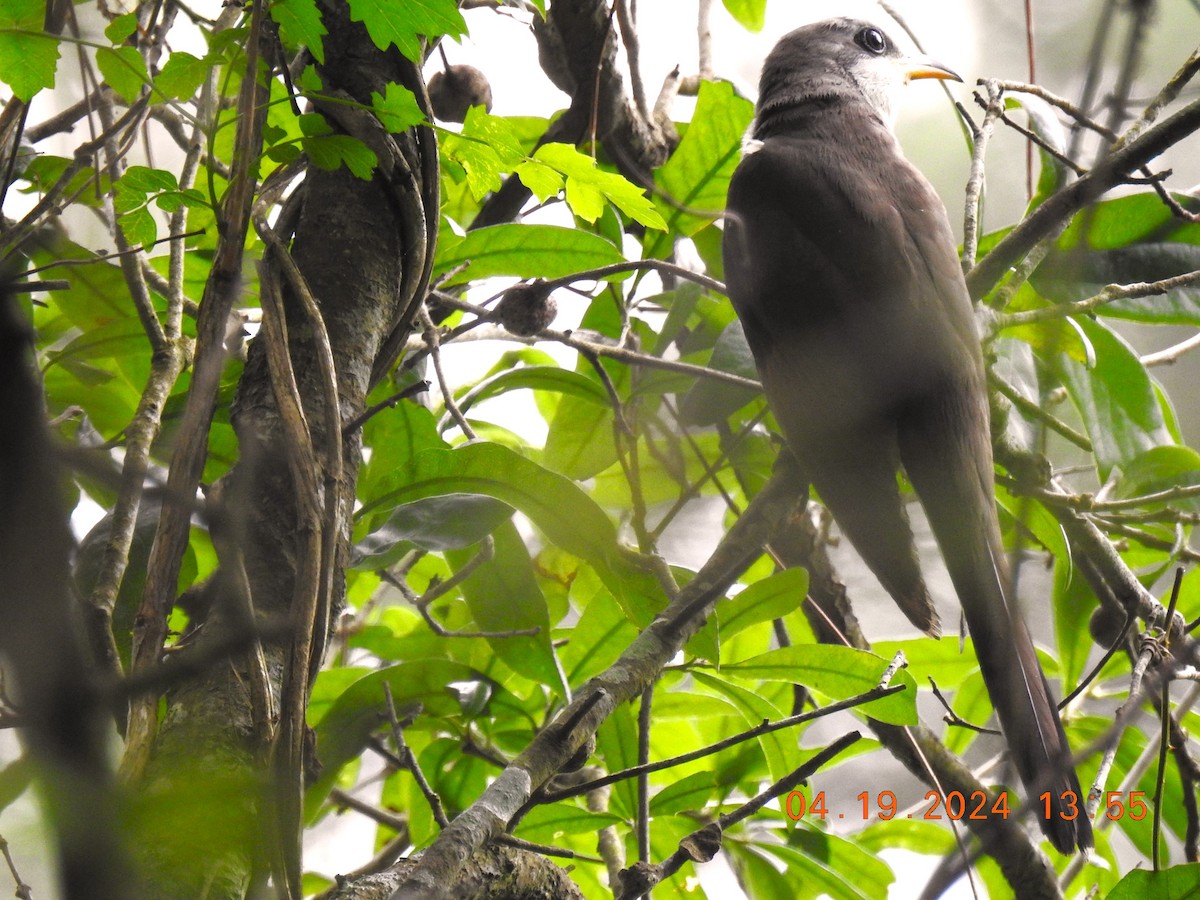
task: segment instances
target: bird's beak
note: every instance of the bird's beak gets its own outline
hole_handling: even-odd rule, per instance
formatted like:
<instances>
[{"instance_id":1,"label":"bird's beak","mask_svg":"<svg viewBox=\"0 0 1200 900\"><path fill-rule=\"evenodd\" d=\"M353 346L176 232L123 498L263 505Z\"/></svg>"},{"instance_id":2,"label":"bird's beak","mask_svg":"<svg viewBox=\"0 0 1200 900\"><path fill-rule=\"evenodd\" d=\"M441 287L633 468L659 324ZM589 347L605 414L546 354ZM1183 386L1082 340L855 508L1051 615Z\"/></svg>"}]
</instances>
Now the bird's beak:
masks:
<instances>
[{"instance_id":1,"label":"bird's beak","mask_svg":"<svg viewBox=\"0 0 1200 900\"><path fill-rule=\"evenodd\" d=\"M905 76L907 81L919 79L930 79L950 80L962 82L962 78L954 71L929 57L919 56L907 58L903 64Z\"/></svg>"}]
</instances>

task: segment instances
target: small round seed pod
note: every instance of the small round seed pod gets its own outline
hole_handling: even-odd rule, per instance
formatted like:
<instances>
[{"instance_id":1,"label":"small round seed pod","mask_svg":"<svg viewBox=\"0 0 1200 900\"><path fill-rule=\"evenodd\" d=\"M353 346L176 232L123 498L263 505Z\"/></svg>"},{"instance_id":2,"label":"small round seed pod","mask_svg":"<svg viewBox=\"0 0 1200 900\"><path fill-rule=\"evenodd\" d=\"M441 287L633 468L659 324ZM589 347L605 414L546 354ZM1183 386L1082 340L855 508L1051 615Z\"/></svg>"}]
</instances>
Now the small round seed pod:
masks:
<instances>
[{"instance_id":1,"label":"small round seed pod","mask_svg":"<svg viewBox=\"0 0 1200 900\"><path fill-rule=\"evenodd\" d=\"M428 84L428 92L434 115L442 121L463 123L469 110L472 106L483 106L486 111L490 111L492 104L492 93L490 85L483 71L468 65L453 65L434 74Z\"/></svg>"},{"instance_id":2,"label":"small round seed pod","mask_svg":"<svg viewBox=\"0 0 1200 900\"><path fill-rule=\"evenodd\" d=\"M544 281L535 281L530 283L517 285L505 292L496 308L499 320L506 330L515 335L529 337L537 334L552 324L557 312L557 303L551 295L551 288Z\"/></svg>"}]
</instances>

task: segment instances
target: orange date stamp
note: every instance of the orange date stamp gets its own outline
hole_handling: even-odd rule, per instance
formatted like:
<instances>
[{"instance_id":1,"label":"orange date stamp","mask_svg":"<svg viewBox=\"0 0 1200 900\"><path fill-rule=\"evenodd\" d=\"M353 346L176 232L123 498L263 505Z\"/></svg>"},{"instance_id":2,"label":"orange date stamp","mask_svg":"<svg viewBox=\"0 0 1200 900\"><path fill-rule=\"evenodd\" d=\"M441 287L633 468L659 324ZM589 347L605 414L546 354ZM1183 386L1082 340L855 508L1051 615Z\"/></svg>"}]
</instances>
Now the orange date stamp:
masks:
<instances>
[{"instance_id":1,"label":"orange date stamp","mask_svg":"<svg viewBox=\"0 0 1200 900\"><path fill-rule=\"evenodd\" d=\"M1016 811L1010 806L1008 791L1001 791L992 797L982 791L967 793L952 791L946 794L932 790L926 792L923 803L907 814L900 812L896 794L888 789L874 794L864 791L855 796L857 804L851 813L830 811L825 791L819 791L810 798L800 791L792 791L786 796L784 810L789 819L797 821L807 817L823 820L852 818L858 814L862 821L875 820L887 821L897 817L930 821L947 820L984 820L994 817L1006 819ZM1143 791L1110 791L1105 794L1103 807L1092 815L1093 819L1104 817L1116 822L1126 817L1137 822L1147 817L1148 809ZM1061 793L1062 809L1059 817L1070 822L1085 814L1084 805L1073 791ZM1042 819L1051 817L1051 792L1043 792L1038 798Z\"/></svg>"}]
</instances>

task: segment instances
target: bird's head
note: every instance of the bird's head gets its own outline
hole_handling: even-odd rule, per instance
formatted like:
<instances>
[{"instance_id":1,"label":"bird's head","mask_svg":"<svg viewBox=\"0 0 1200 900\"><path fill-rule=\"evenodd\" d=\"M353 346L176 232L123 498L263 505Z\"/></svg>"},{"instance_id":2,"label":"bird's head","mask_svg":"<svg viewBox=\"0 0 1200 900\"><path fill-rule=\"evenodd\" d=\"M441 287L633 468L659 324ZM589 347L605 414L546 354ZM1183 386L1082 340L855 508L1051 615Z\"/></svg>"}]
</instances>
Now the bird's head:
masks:
<instances>
[{"instance_id":1,"label":"bird's head","mask_svg":"<svg viewBox=\"0 0 1200 900\"><path fill-rule=\"evenodd\" d=\"M928 78L962 80L951 69L927 57L905 54L881 27L862 20L837 18L802 27L784 36L767 57L761 75L758 108L759 117L823 99L865 100L890 127L893 121L894 97L909 80Z\"/></svg>"}]
</instances>

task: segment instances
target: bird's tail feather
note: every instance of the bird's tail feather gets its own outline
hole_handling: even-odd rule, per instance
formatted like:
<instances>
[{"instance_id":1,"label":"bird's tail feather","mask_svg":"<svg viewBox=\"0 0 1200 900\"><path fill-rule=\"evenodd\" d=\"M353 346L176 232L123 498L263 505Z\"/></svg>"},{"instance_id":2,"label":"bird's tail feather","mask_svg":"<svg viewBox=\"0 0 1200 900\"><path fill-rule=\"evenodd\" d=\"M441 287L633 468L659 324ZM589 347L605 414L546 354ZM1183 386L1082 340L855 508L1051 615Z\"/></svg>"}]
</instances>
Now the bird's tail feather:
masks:
<instances>
[{"instance_id":1,"label":"bird's tail feather","mask_svg":"<svg viewBox=\"0 0 1200 900\"><path fill-rule=\"evenodd\" d=\"M1030 636L1014 602L991 487L992 478L990 445L963 448L973 435L987 436L987 429L950 429L911 428L901 436L901 453L908 473L921 499L960 600L985 683L1017 769L1042 830L1060 852L1066 854L1092 846L1092 834L1066 737Z\"/></svg>"}]
</instances>

